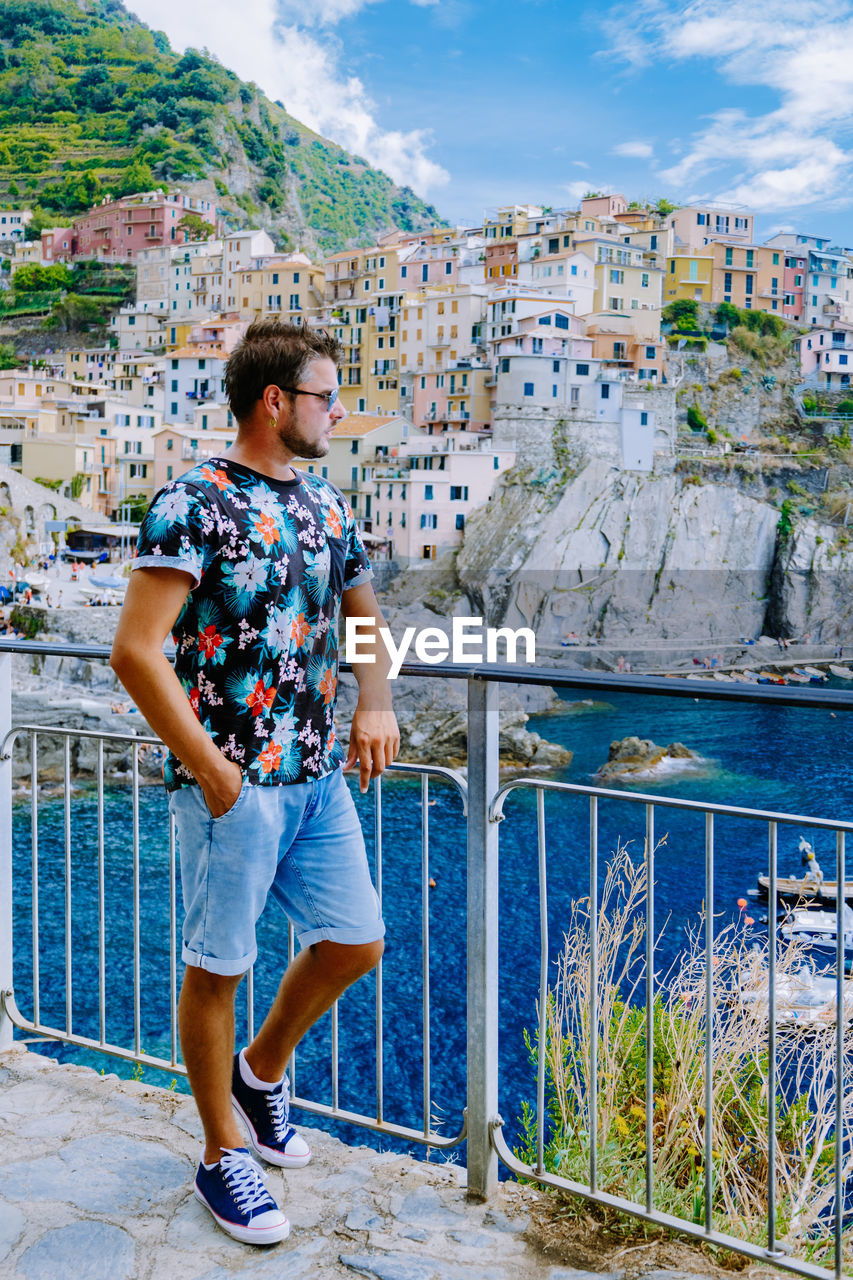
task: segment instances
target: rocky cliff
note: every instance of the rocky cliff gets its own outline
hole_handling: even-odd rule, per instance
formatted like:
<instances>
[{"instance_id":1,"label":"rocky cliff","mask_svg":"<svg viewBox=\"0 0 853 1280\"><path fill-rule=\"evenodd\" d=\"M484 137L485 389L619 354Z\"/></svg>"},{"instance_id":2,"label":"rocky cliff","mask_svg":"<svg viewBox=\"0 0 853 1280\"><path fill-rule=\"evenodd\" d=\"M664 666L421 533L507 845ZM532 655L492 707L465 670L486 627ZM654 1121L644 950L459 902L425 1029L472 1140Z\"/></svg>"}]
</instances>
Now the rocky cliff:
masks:
<instances>
[{"instance_id":1,"label":"rocky cliff","mask_svg":"<svg viewBox=\"0 0 853 1280\"><path fill-rule=\"evenodd\" d=\"M853 560L845 531L814 517L803 517L789 530L776 505L743 492L735 475L708 485L679 471L643 476L619 471L602 459L592 458L581 471L566 478L555 474L544 484L536 473L519 468L506 473L489 503L470 516L456 566L461 587L489 625L532 626L541 646L558 644L567 631L613 645L663 640L706 644L768 633L831 640L847 631L851 608L848 586Z\"/></svg>"}]
</instances>

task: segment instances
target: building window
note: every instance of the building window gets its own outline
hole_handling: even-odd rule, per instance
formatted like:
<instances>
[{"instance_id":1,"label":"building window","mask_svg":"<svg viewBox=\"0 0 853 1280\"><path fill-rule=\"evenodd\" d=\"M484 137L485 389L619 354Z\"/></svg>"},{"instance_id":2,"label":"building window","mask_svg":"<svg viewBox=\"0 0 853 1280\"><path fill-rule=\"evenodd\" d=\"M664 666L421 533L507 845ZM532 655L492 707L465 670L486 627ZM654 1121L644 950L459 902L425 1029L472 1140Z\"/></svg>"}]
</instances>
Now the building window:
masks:
<instances>
[{"instance_id":1,"label":"building window","mask_svg":"<svg viewBox=\"0 0 853 1280\"><path fill-rule=\"evenodd\" d=\"M729 266L733 264L733 250L730 246L725 249L725 265Z\"/></svg>"},{"instance_id":2,"label":"building window","mask_svg":"<svg viewBox=\"0 0 853 1280\"><path fill-rule=\"evenodd\" d=\"M530 382L525 382L524 384L523 393L525 397L530 397L534 395L534 383Z\"/></svg>"},{"instance_id":3,"label":"building window","mask_svg":"<svg viewBox=\"0 0 853 1280\"><path fill-rule=\"evenodd\" d=\"M588 363L578 363L576 366L576 374L579 376L589 376L590 367Z\"/></svg>"},{"instance_id":4,"label":"building window","mask_svg":"<svg viewBox=\"0 0 853 1280\"><path fill-rule=\"evenodd\" d=\"M648 360L654 360L656 355L656 350L655 346L648 346L648 344L645 348L645 358Z\"/></svg>"},{"instance_id":5,"label":"building window","mask_svg":"<svg viewBox=\"0 0 853 1280\"><path fill-rule=\"evenodd\" d=\"M640 425L644 426L648 425L648 412L644 411L641 411L640 416Z\"/></svg>"},{"instance_id":6,"label":"building window","mask_svg":"<svg viewBox=\"0 0 853 1280\"><path fill-rule=\"evenodd\" d=\"M745 291L748 296L753 293L754 280L754 276L750 274L746 275Z\"/></svg>"},{"instance_id":7,"label":"building window","mask_svg":"<svg viewBox=\"0 0 853 1280\"><path fill-rule=\"evenodd\" d=\"M424 490L424 500L432 500L434 495L433 494L433 484L426 484Z\"/></svg>"},{"instance_id":8,"label":"building window","mask_svg":"<svg viewBox=\"0 0 853 1280\"><path fill-rule=\"evenodd\" d=\"M451 500L459 500L468 501L468 486L451 485L450 490L450 496Z\"/></svg>"},{"instance_id":9,"label":"building window","mask_svg":"<svg viewBox=\"0 0 853 1280\"><path fill-rule=\"evenodd\" d=\"M601 399L609 399L610 395L610 388L609 384L604 383L601 387Z\"/></svg>"},{"instance_id":10,"label":"building window","mask_svg":"<svg viewBox=\"0 0 853 1280\"><path fill-rule=\"evenodd\" d=\"M422 513L420 519L420 528L433 530L437 528L437 515L434 513Z\"/></svg>"},{"instance_id":11,"label":"building window","mask_svg":"<svg viewBox=\"0 0 853 1280\"><path fill-rule=\"evenodd\" d=\"M579 388L576 386L572 386L570 389L570 403L573 405L579 405Z\"/></svg>"},{"instance_id":12,"label":"building window","mask_svg":"<svg viewBox=\"0 0 853 1280\"><path fill-rule=\"evenodd\" d=\"M552 370L555 374L560 372L560 360L556 359L552 361Z\"/></svg>"},{"instance_id":13,"label":"building window","mask_svg":"<svg viewBox=\"0 0 853 1280\"><path fill-rule=\"evenodd\" d=\"M726 272L724 275L724 293L728 294L731 293L732 287L732 273Z\"/></svg>"},{"instance_id":14,"label":"building window","mask_svg":"<svg viewBox=\"0 0 853 1280\"><path fill-rule=\"evenodd\" d=\"M456 530L464 530L465 524L465 517L464 513L457 513L455 519L455 526Z\"/></svg>"}]
</instances>

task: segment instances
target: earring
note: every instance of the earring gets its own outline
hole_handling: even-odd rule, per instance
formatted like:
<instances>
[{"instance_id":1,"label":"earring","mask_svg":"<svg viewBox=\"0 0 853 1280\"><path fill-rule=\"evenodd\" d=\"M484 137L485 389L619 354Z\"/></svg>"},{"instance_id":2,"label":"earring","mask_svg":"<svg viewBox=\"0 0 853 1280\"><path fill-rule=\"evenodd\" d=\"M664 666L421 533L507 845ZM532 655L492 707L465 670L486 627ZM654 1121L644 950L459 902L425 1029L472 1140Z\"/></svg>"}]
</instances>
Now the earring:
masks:
<instances>
[{"instance_id":1,"label":"earring","mask_svg":"<svg viewBox=\"0 0 853 1280\"><path fill-rule=\"evenodd\" d=\"M274 429L276 426L276 420L273 416L270 419L270 426Z\"/></svg>"}]
</instances>

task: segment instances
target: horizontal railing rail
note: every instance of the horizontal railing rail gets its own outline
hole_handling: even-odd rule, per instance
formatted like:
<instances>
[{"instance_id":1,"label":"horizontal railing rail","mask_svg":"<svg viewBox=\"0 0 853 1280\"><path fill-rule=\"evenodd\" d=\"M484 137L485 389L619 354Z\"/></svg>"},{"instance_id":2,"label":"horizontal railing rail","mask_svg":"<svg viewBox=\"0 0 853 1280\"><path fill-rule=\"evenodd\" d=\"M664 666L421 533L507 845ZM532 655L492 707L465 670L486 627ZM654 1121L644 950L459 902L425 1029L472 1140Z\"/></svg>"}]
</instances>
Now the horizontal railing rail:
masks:
<instances>
[{"instance_id":1,"label":"horizontal railing rail","mask_svg":"<svg viewBox=\"0 0 853 1280\"><path fill-rule=\"evenodd\" d=\"M823 1138L833 1166L826 1211L832 1213L835 1264L829 1269L791 1251L780 1238L775 1171L782 1151L777 1122L777 1094L784 1084L779 1054L788 1032L777 1026L778 831L796 825L834 835L837 884L846 884L845 850L853 822L583 785L527 775L499 778L499 685L545 684L559 689L841 711L853 711L853 694L808 686L788 688L537 667L405 664L402 675L467 681L467 774L442 766L399 764L373 783L373 839L377 893L383 898L384 795L396 776L416 778L420 786L419 877L421 1028L413 1033L423 1057L421 1127L388 1118L386 1096L384 974L381 962L375 976L375 1106L357 1112L341 1104L339 1009L331 1011L330 1102L299 1094L297 1059L290 1061L295 1105L327 1119L345 1121L433 1148L450 1148L466 1140L469 1194L485 1199L496 1190L499 1163L525 1177L817 1280L842 1277L849 1262L849 1221L845 1217L846 1184L852 1175L853 1093L849 1089L851 1042L846 1007L852 996L844 978L844 933L836 930L834 1060L830 1101L835 1116ZM163 747L154 736L13 723L11 713L12 655L49 656L104 661L107 647L0 639L0 1049L10 1044L13 1026L32 1036L43 1036L181 1074L177 1026L178 879L174 830L170 822L163 893L168 901L169 1050L165 1055L145 1052L140 906L143 883L140 831L140 754ZM714 974L720 932L714 918L716 825L734 821L766 827L769 884L766 1012L766 1089L768 1098L765 1238L741 1239L721 1229L714 1144L718 1084L714 1072L720 1020L735 1016L729 1004L722 1008ZM701 1210L690 1220L656 1204L655 1006L664 989L656 972L655 832L657 811L686 813L704 824L704 913L702 925L705 1015L701 1061L704 1083L704 1128L698 1160ZM643 975L638 1009L644 1005L643 1195L638 1201L602 1186L600 958L600 820L611 804L639 817L645 876ZM582 901L588 917L589 1045L586 1095L579 1098L590 1137L587 1178L565 1175L548 1162L548 1011L555 994L552 905L548 880L553 829L546 821L546 802L586 807L588 882ZM538 901L539 954L535 1106L532 1110L532 1163L513 1150L499 1106L501 1083L498 1066L500 897L499 846L511 803L522 803L525 795L535 801L536 834L524 891ZM465 1115L435 1124L431 1056L430 783L451 786L462 806L466 848L467 1069ZM113 1042L108 1033L106 911L105 753L120 748L129 754L131 892L128 907L133 944L131 1043ZM82 1034L76 1022L76 958L70 942L73 907L72 841L74 808L70 762L73 743L95 743L98 1035ZM61 743L62 878L64 898L65 973L51 976L64 995L65 1015L57 1027L42 1016L39 924L40 844L39 750L46 737ZM12 963L12 759L23 747L29 754L32 1015L23 1012ZM250 1037L254 1028L254 974L246 983L246 1025ZM293 928L288 932L288 957L294 957Z\"/></svg>"}]
</instances>

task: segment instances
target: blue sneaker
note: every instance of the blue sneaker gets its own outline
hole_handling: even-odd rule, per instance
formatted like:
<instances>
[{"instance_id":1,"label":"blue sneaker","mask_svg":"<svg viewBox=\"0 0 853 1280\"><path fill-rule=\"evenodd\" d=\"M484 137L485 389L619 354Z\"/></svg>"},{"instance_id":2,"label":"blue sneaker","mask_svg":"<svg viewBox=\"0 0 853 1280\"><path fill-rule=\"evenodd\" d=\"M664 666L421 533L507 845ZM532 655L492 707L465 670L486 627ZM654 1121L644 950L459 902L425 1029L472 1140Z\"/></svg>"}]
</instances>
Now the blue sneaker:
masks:
<instances>
[{"instance_id":1,"label":"blue sneaker","mask_svg":"<svg viewBox=\"0 0 853 1280\"><path fill-rule=\"evenodd\" d=\"M246 1084L242 1077L239 1052L234 1059L232 1078L232 1106L236 1114L246 1125L254 1148L269 1163L285 1168L300 1168L311 1160L311 1149L289 1124L289 1085L286 1077L271 1091L257 1090Z\"/></svg>"},{"instance_id":2,"label":"blue sneaker","mask_svg":"<svg viewBox=\"0 0 853 1280\"><path fill-rule=\"evenodd\" d=\"M265 1186L260 1170L245 1148L224 1149L220 1161L210 1170L200 1163L194 1186L195 1195L209 1210L219 1225L237 1241L254 1244L272 1244L285 1239L289 1235L290 1224Z\"/></svg>"}]
</instances>

